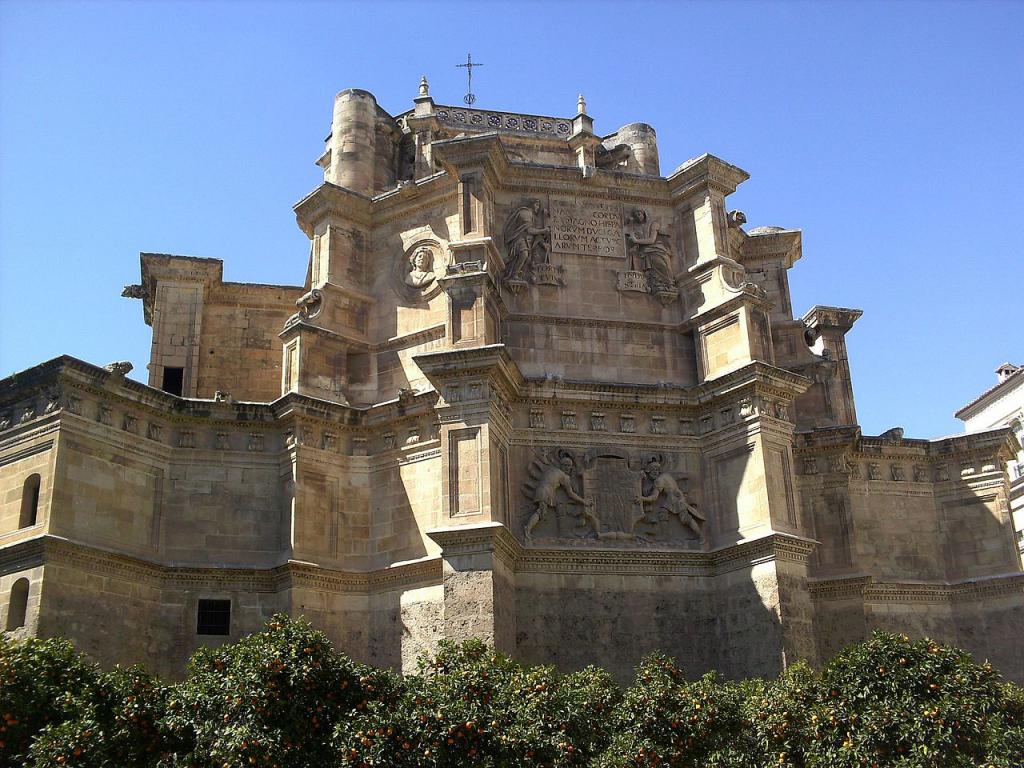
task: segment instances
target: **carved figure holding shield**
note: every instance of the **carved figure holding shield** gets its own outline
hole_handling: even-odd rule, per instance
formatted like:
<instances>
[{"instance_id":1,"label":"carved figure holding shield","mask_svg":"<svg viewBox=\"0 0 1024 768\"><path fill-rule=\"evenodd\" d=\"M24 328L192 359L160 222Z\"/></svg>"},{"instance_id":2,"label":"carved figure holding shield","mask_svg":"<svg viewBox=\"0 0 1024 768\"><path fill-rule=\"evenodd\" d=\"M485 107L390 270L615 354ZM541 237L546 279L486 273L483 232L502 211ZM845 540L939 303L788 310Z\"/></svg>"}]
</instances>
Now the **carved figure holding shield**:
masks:
<instances>
[{"instance_id":1,"label":"carved figure holding shield","mask_svg":"<svg viewBox=\"0 0 1024 768\"><path fill-rule=\"evenodd\" d=\"M533 200L529 204L518 207L508 218L503 228L503 238L506 249L506 263L503 277L505 281L522 281L529 268L534 264L548 263L550 251L550 228L546 223L545 212L540 200Z\"/></svg>"},{"instance_id":2,"label":"carved figure holding shield","mask_svg":"<svg viewBox=\"0 0 1024 768\"><path fill-rule=\"evenodd\" d=\"M705 518L695 506L690 503L673 475L663 469L663 461L661 456L651 456L643 470L643 479L641 495L637 496L635 500L644 510L644 515L637 522L659 523L674 514L683 526L694 532L701 541L705 540L704 528ZM645 504L651 504L652 508L648 510Z\"/></svg>"},{"instance_id":3,"label":"carved figure holding shield","mask_svg":"<svg viewBox=\"0 0 1024 768\"><path fill-rule=\"evenodd\" d=\"M524 536L529 541L532 537L533 529L553 511L557 508L559 488L563 491L569 500L581 506L582 510L572 514L589 520L594 527L595 533L599 531L599 522L591 511L594 502L587 500L576 492L573 486L572 477L576 470L576 463L569 452L560 449L557 453L557 463L546 455L545 460L536 459L531 466L530 471L533 482L526 484L526 489L534 504L534 511L525 527Z\"/></svg>"}]
</instances>

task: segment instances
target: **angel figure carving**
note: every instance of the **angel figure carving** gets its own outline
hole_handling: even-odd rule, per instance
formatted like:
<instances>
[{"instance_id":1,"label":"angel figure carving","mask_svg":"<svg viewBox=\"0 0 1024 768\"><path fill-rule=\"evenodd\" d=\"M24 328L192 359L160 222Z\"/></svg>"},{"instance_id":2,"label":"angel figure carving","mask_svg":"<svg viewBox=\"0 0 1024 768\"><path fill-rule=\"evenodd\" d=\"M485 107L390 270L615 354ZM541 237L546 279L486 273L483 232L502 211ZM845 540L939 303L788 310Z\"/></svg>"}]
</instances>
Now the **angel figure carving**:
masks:
<instances>
[{"instance_id":1,"label":"angel figure carving","mask_svg":"<svg viewBox=\"0 0 1024 768\"><path fill-rule=\"evenodd\" d=\"M645 512L637 522L642 522L658 524L668 519L670 515L675 515L681 524L695 534L703 542L705 538L704 524L706 520L702 513L689 501L673 475L663 469L664 461L660 455L650 456L644 467L641 495L637 496L635 500Z\"/></svg>"},{"instance_id":2,"label":"angel figure carving","mask_svg":"<svg viewBox=\"0 0 1024 768\"><path fill-rule=\"evenodd\" d=\"M534 460L529 469L531 480L524 485L524 489L534 505L534 510L525 527L524 535L527 541L531 540L534 528L557 509L559 488L572 503L570 514L577 518L589 521L596 535L600 529L599 522L591 510L594 504L578 494L573 486L572 476L576 473L576 461L568 451L560 450L553 455L546 454Z\"/></svg>"}]
</instances>

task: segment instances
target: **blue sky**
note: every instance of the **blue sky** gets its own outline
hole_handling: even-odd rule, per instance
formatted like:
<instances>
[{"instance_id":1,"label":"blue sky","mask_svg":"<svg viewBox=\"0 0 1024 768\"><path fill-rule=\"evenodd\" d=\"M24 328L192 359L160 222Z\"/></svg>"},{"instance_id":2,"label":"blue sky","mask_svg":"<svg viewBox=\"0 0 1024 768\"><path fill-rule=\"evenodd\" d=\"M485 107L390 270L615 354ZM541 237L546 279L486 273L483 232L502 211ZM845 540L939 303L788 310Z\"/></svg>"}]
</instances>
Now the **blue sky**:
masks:
<instances>
[{"instance_id":1,"label":"blue sky","mask_svg":"<svg viewBox=\"0 0 1024 768\"><path fill-rule=\"evenodd\" d=\"M0 0L0 377L66 352L98 364L129 358L144 381L150 339L139 302L119 298L122 285L138 281L140 250L222 258L227 280L298 284L304 276L309 244L295 225L291 207L323 178L314 163L329 128L333 93L349 86L369 89L392 114L408 108L424 72L438 103L458 103L465 90L464 70L454 68L469 51L485 66L473 74L479 107L571 116L581 90L600 134L638 120L656 127L664 173L695 155L711 152L752 173L729 203L747 213L749 224L803 228L805 256L790 273L795 312L820 304L863 308L865 314L848 337L860 422L868 434L901 424L910 436L933 437L962 430L952 413L995 382L994 368L1005 360L1024 364L1021 259L1016 240L1024 215L1024 3L486 3L13 2Z\"/></svg>"}]
</instances>

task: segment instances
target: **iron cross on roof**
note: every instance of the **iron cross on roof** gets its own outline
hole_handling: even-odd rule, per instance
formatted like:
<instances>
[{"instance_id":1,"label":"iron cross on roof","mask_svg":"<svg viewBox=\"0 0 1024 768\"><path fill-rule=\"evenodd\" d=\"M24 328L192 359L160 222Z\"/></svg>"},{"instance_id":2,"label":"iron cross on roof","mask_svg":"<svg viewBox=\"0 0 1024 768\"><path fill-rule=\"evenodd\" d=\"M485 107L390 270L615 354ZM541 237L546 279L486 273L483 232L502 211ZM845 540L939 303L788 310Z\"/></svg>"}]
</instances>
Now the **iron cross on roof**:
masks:
<instances>
[{"instance_id":1,"label":"iron cross on roof","mask_svg":"<svg viewBox=\"0 0 1024 768\"><path fill-rule=\"evenodd\" d=\"M472 68L482 66L484 65L481 63L473 63L471 57L471 53L467 53L467 62L463 64L454 65L459 68L467 68L468 84L468 88L467 93L464 98L465 103L468 105L472 105L476 100L475 96L472 92Z\"/></svg>"}]
</instances>

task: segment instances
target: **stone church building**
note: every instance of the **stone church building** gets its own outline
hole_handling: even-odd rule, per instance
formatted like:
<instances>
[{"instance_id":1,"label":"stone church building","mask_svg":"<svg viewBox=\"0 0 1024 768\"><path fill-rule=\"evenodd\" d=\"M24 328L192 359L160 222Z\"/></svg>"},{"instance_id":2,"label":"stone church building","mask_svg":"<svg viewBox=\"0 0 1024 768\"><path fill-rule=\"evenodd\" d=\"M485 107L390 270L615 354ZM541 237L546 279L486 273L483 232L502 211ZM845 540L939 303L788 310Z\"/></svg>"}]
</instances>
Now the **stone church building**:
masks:
<instances>
[{"instance_id":1,"label":"stone church building","mask_svg":"<svg viewBox=\"0 0 1024 768\"><path fill-rule=\"evenodd\" d=\"M424 79L409 111L391 116L364 90L340 92L322 156L323 181L293 208L310 245L308 269L292 286L224 282L220 260L143 252L140 283L125 288L153 330L147 386L125 377L131 366L56 358L0 382L0 627L13 634L64 635L102 662L141 662L162 675L180 675L192 650L254 632L275 611L306 616L345 652L365 662L405 669L440 638L481 637L525 661L572 669L595 662L626 680L641 655L663 649L694 674L714 668L729 676L772 675L797 658L818 663L877 628L931 635L988 658L1010 678L1024 678L1024 576L1011 525L1004 465L1020 447L1008 427L933 440L907 438L899 428L869 437L858 426L845 340L861 311L822 305L794 315L787 275L802 255L799 229L747 226L726 200L749 174L709 153L662 174L654 128L637 122L600 136L581 98L572 118L436 105Z\"/></svg>"}]
</instances>

